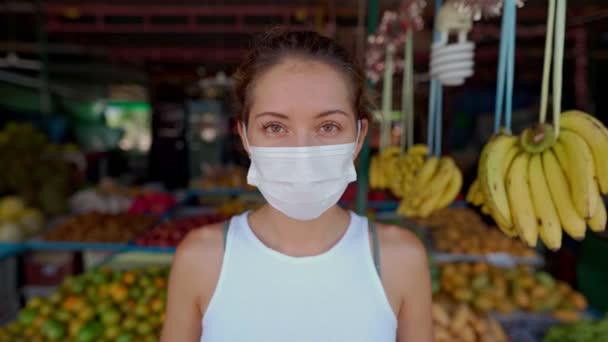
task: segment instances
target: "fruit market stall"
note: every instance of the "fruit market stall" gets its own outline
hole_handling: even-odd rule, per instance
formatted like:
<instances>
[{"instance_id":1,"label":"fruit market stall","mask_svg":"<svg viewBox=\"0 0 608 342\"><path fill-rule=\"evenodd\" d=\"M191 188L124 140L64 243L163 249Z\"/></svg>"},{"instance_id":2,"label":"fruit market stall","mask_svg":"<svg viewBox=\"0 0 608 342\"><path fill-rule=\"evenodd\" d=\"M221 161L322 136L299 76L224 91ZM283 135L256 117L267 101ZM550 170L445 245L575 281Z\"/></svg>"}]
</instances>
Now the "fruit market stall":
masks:
<instances>
[{"instance_id":1,"label":"fruit market stall","mask_svg":"<svg viewBox=\"0 0 608 342\"><path fill-rule=\"evenodd\" d=\"M553 0L540 5L525 1L435 1L403 0L398 10L385 12L376 26L378 3L370 0L368 45L361 43L369 86L380 93L379 109L369 123L369 134L358 160L357 181L347 188L339 204L383 223L397 225L415 232L427 247L433 287L433 325L436 341L524 341L608 341L604 284L606 237L608 178L608 131L600 117L581 110L561 110L584 98L587 30L577 19L566 25L567 14L580 14L578 9L567 12L565 0ZM60 99L70 128L61 134L35 124L0 120L0 275L0 341L157 341L163 323L169 268L176 248L189 233L265 204L262 195L247 182L247 161L233 121L228 116L230 82L222 69L214 78L197 59L195 77L177 91L166 91L156 83L175 83L176 74L154 75L160 70L171 70L174 60L165 65L132 63L150 66L150 96L143 85L99 101L76 101L78 109L68 108L72 100ZM465 120L451 105L461 88L487 87L490 96L465 98L467 103L491 102L490 128L477 121L477 133L487 139L461 133ZM517 97L540 93L537 105L517 113ZM461 151L451 146L455 135L484 144ZM79 21L76 9L51 26L55 28ZM330 0L329 12L314 20L343 15ZM545 40L545 51L537 50L538 38ZM162 48L153 58L166 58L167 50ZM437 20L426 15L425 6L433 9ZM117 112L117 108L134 108L135 113ZM561 74L577 70L573 80ZM309 17L301 11L291 21ZM155 30L162 30L153 22L145 23ZM531 81L534 91L522 86Z\"/></svg>"}]
</instances>

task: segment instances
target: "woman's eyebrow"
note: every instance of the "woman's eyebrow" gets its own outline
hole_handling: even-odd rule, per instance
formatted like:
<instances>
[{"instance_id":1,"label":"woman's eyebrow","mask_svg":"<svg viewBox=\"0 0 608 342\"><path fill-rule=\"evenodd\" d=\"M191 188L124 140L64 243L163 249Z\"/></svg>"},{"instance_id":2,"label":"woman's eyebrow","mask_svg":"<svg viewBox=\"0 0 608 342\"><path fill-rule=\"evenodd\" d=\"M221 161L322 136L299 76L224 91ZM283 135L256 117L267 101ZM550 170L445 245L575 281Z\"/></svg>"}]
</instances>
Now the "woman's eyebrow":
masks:
<instances>
[{"instance_id":1,"label":"woman's eyebrow","mask_svg":"<svg viewBox=\"0 0 608 342\"><path fill-rule=\"evenodd\" d=\"M273 112L263 112L255 115L255 118L258 118L264 116L271 116L283 119L289 119L289 117L287 115L279 113Z\"/></svg>"},{"instance_id":2,"label":"woman's eyebrow","mask_svg":"<svg viewBox=\"0 0 608 342\"><path fill-rule=\"evenodd\" d=\"M347 116L349 116L350 115L343 111L338 109L333 109L335 110L330 110L324 111L318 114L317 114L316 118L326 117L327 116L335 114L341 114Z\"/></svg>"}]
</instances>

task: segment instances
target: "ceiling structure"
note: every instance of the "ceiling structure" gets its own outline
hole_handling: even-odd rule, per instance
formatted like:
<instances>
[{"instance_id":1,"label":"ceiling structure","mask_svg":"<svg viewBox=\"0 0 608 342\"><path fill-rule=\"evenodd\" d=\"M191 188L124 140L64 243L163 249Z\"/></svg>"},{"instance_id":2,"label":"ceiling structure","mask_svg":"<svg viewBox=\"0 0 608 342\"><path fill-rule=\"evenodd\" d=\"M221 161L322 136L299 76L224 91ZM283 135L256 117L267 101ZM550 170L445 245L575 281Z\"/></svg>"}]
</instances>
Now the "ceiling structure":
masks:
<instances>
[{"instance_id":1,"label":"ceiling structure","mask_svg":"<svg viewBox=\"0 0 608 342\"><path fill-rule=\"evenodd\" d=\"M230 71L238 62L249 45L251 36L275 25L281 25L296 29L316 29L335 36L350 49L360 51L365 39L363 32L366 0L293 0L287 1L255 0L179 0L173 1L147 0L46 0L30 1L4 0L0 6L0 52L13 50L24 56L39 56L43 46L39 44L41 35L49 37L45 49L49 57L49 67L52 74L66 75L87 74L97 78L123 77L134 80L143 78L139 71L154 72L170 71L171 75L192 75L192 70L203 68L209 72L220 70ZM518 36L518 59L525 64L542 59L546 10L544 1L528 0L525 7L518 12L518 26L537 33ZM477 23L472 35L478 46L477 59L480 64L494 65L497 57L498 19ZM584 19L608 17L608 6L602 4L606 0L578 1L569 5L569 22L585 23ZM425 12L427 24L425 30L416 34L417 56L422 66L426 63L432 18L432 9ZM398 8L399 0L381 0L381 9ZM572 39L576 34L571 30L568 46L573 47ZM38 23L43 23L46 31L40 31ZM495 77L488 69L488 79Z\"/></svg>"}]
</instances>

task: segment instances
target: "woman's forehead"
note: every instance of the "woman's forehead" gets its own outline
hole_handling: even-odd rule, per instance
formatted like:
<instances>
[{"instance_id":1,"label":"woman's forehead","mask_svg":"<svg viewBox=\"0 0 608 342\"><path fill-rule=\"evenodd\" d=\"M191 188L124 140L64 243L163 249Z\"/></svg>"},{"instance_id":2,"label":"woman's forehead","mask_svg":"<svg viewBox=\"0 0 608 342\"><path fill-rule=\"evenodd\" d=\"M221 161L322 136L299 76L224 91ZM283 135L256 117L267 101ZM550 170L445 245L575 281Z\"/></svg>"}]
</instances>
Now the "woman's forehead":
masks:
<instances>
[{"instance_id":1,"label":"woman's forehead","mask_svg":"<svg viewBox=\"0 0 608 342\"><path fill-rule=\"evenodd\" d=\"M336 109L349 112L353 112L352 103L352 97L347 78L333 67L321 62L294 60L290 59L273 67L266 72L256 81L251 94L252 98L250 115L259 112L271 111L286 114L307 113L311 115L332 109Z\"/></svg>"}]
</instances>

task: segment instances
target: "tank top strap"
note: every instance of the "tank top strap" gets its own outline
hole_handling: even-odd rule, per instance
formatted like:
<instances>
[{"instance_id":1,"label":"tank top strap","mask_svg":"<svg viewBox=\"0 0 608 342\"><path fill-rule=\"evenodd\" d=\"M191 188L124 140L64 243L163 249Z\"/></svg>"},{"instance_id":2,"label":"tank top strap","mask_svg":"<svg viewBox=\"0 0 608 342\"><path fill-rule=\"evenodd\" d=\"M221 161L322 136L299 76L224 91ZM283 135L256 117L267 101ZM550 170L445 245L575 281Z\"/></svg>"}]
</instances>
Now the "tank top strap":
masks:
<instances>
[{"instance_id":1,"label":"tank top strap","mask_svg":"<svg viewBox=\"0 0 608 342\"><path fill-rule=\"evenodd\" d=\"M373 259L375 268L378 275L381 278L380 252L379 247L379 242L377 228L376 224L372 221L368 219L369 225L369 229L371 232L372 237Z\"/></svg>"},{"instance_id":2,"label":"tank top strap","mask_svg":"<svg viewBox=\"0 0 608 342\"><path fill-rule=\"evenodd\" d=\"M223 224L222 228L223 238L223 242L224 252L226 249L227 239L228 233L230 226L230 220L226 220Z\"/></svg>"}]
</instances>

